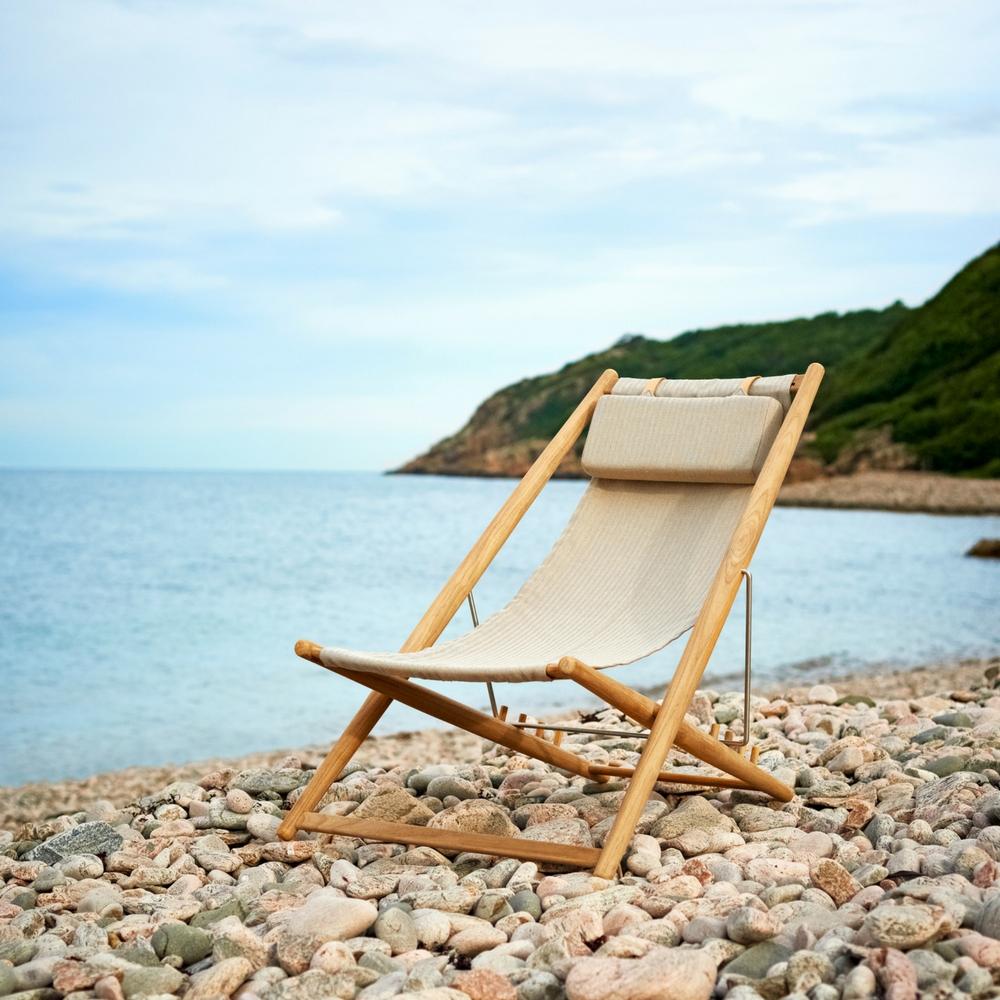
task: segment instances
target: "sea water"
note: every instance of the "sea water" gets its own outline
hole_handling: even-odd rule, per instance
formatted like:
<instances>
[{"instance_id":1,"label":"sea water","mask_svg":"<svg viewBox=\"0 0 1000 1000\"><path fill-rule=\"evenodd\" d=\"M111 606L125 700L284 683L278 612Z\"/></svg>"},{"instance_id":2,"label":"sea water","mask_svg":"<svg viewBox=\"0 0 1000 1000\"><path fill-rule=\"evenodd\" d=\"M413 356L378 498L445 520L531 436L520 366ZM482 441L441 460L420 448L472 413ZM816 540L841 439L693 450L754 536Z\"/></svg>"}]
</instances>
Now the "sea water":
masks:
<instances>
[{"instance_id":1,"label":"sea water","mask_svg":"<svg viewBox=\"0 0 1000 1000\"><path fill-rule=\"evenodd\" d=\"M509 480L384 476L372 473L3 472L0 485L0 785L82 775L136 764L177 762L331 741L365 696L360 688L293 655L296 638L373 650L397 648L510 490ZM839 671L880 669L1000 652L1000 563L963 556L980 536L1000 536L1000 518L780 508L773 513L754 561L754 672L762 681L798 683ZM546 553L582 493L582 482L551 482L475 590L481 618L502 606ZM516 711L547 711L588 701L576 686L561 684L498 685L499 697ZM713 657L706 682L738 687L743 655L743 617L739 599ZM673 646L616 674L631 685L647 688L666 685L685 637ZM431 722L395 704L377 731L424 728ZM447 687L470 705L487 704L482 684ZM469 628L467 610L461 608L445 636Z\"/></svg>"}]
</instances>

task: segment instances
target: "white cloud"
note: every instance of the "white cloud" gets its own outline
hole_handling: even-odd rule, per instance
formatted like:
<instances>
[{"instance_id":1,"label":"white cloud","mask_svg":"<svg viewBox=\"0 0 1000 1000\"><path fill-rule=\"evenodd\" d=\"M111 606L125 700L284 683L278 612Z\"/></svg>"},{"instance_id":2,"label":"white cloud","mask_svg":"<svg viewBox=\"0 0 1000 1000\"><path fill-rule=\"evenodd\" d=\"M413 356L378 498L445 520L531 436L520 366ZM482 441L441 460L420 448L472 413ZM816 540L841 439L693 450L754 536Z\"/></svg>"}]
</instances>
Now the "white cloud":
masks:
<instances>
[{"instance_id":1,"label":"white cloud","mask_svg":"<svg viewBox=\"0 0 1000 1000\"><path fill-rule=\"evenodd\" d=\"M892 215L951 215L1000 213L1000 135L977 137L948 137L919 144L915 147L875 146L870 150L870 163L805 174L775 187L775 193L803 206L797 221L807 224L818 224L845 217Z\"/></svg>"}]
</instances>

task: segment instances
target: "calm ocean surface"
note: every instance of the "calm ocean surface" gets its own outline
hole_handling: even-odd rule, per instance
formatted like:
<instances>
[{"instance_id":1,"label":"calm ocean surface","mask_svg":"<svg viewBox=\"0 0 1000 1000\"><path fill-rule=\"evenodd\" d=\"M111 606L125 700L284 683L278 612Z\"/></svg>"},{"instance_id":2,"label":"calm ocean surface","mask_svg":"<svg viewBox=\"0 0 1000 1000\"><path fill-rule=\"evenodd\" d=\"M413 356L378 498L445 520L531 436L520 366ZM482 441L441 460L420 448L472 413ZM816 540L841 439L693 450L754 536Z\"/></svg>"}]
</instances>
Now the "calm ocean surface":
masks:
<instances>
[{"instance_id":1,"label":"calm ocean surface","mask_svg":"<svg viewBox=\"0 0 1000 1000\"><path fill-rule=\"evenodd\" d=\"M376 649L396 649L513 484L507 481L339 473L7 472L0 472L0 784L75 776L136 764L191 760L331 740L364 697L360 689L293 656L296 638ZM755 668L759 677L809 678L809 670L866 669L1000 651L1000 564L962 557L977 538L1000 535L1000 519L779 508L774 512L755 559ZM500 607L547 551L582 492L581 482L552 482L475 591L482 618ZM500 686L501 698L516 710L539 710L586 700L567 684ZM742 654L741 602L720 641L708 677L717 681L739 671ZM620 671L624 680L639 686L665 683L684 643L683 637L671 649ZM396 705L379 725L381 732L427 726L423 718ZM474 705L486 704L483 686L463 685L460 696ZM469 627L464 608L446 635Z\"/></svg>"}]
</instances>

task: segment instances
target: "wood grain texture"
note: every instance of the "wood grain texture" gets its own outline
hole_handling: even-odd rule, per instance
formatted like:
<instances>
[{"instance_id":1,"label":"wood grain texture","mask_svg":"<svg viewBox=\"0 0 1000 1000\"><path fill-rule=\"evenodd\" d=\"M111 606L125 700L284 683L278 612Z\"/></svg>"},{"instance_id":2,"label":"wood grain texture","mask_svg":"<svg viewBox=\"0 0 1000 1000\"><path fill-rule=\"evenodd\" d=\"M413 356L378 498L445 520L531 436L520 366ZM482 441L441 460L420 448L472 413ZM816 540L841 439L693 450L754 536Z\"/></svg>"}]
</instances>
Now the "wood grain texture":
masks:
<instances>
[{"instance_id":1,"label":"wood grain texture","mask_svg":"<svg viewBox=\"0 0 1000 1000\"><path fill-rule=\"evenodd\" d=\"M813 363L806 371L754 486L681 658L650 732L648 740L594 871L600 877L610 878L615 874L668 751L675 741L686 710L694 694L741 583L741 572L749 565L797 445L808 414L824 374L823 366Z\"/></svg>"},{"instance_id":2,"label":"wood grain texture","mask_svg":"<svg viewBox=\"0 0 1000 1000\"><path fill-rule=\"evenodd\" d=\"M304 816L301 825L303 829L382 842L424 846L440 849L559 864L581 869L589 869L595 864L600 853L598 849L552 842L534 841L480 834L437 829L398 823L330 816L310 812Z\"/></svg>"}]
</instances>

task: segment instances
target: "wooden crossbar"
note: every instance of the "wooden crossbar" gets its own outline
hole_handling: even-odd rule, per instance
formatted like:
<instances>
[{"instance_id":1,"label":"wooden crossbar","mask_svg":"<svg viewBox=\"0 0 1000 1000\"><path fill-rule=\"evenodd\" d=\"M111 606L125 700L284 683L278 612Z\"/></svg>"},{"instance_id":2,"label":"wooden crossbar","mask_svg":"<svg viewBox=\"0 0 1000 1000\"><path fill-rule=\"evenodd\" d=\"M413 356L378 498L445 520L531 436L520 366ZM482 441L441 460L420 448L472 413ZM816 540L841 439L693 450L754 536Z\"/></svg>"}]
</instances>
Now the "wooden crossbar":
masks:
<instances>
[{"instance_id":1,"label":"wooden crossbar","mask_svg":"<svg viewBox=\"0 0 1000 1000\"><path fill-rule=\"evenodd\" d=\"M306 814L300 825L302 829L383 842L425 846L441 849L559 864L588 869L593 867L600 855L600 849L558 843L438 829L408 824L329 816L311 812Z\"/></svg>"}]
</instances>

